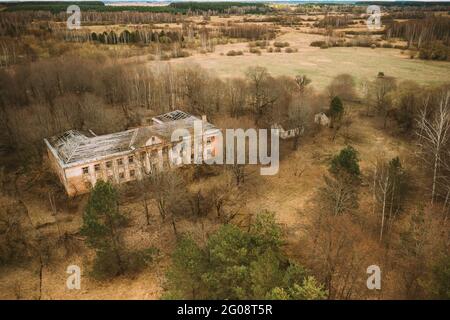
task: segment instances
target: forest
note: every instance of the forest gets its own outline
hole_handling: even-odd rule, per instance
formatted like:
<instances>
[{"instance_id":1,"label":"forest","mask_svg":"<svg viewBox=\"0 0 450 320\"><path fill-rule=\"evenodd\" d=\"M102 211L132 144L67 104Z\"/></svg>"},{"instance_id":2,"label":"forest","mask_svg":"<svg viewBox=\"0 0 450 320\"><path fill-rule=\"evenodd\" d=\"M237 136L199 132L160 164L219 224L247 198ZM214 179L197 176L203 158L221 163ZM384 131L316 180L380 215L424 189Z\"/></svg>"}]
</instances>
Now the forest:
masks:
<instances>
[{"instance_id":1,"label":"forest","mask_svg":"<svg viewBox=\"0 0 450 320\"><path fill-rule=\"evenodd\" d=\"M65 30L64 4L15 4L0 12L0 147L0 298L5 299L246 299L283 300L450 299L450 123L449 6L442 2L433 6L405 3L400 5L382 4L387 13L383 30L367 31L362 5L280 5L231 3L247 11L231 10L230 3L187 3L158 7L99 9L100 3L85 4L81 30ZM49 163L44 139L72 129L101 135L149 125L144 120L177 109L205 118L219 128L270 129L277 123L287 128L301 128L301 134L280 141L280 170L276 176L260 176L257 165L194 165L155 173L142 180L119 184L99 180L90 193L69 197ZM82 270L82 290L66 289L67 265L79 265ZM367 286L367 267L375 265L382 270L382 290L370 290ZM318 115L329 120L325 126L317 119Z\"/></svg>"}]
</instances>

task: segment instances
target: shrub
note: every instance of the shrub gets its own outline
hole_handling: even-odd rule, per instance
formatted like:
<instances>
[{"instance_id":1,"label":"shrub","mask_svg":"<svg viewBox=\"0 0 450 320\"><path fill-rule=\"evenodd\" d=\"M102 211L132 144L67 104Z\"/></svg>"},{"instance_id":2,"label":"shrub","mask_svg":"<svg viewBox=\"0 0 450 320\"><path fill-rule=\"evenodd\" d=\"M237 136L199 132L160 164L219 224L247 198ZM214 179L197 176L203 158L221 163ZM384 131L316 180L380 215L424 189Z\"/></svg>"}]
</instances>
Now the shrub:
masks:
<instances>
[{"instance_id":1,"label":"shrub","mask_svg":"<svg viewBox=\"0 0 450 320\"><path fill-rule=\"evenodd\" d=\"M341 172L344 172L352 176L356 177L360 175L359 160L357 151L351 146L347 146L346 148L342 149L338 155L334 156L331 162L329 170L335 175L337 175Z\"/></svg>"},{"instance_id":2,"label":"shrub","mask_svg":"<svg viewBox=\"0 0 450 320\"><path fill-rule=\"evenodd\" d=\"M290 44L287 42L278 42L276 41L272 44L276 47L282 48L284 47L288 47Z\"/></svg>"},{"instance_id":3,"label":"shrub","mask_svg":"<svg viewBox=\"0 0 450 320\"><path fill-rule=\"evenodd\" d=\"M256 48L250 48L249 52L252 53L256 54L261 55L261 50Z\"/></svg>"},{"instance_id":4,"label":"shrub","mask_svg":"<svg viewBox=\"0 0 450 320\"><path fill-rule=\"evenodd\" d=\"M449 60L450 54L450 48L440 43L433 43L435 44L425 46L421 48L420 49L419 54L419 58L427 60L439 60L444 61Z\"/></svg>"},{"instance_id":5,"label":"shrub","mask_svg":"<svg viewBox=\"0 0 450 320\"><path fill-rule=\"evenodd\" d=\"M296 52L299 50L295 48L289 48L289 47L285 49L286 54L287 53L291 53Z\"/></svg>"},{"instance_id":6,"label":"shrub","mask_svg":"<svg viewBox=\"0 0 450 320\"><path fill-rule=\"evenodd\" d=\"M170 60L171 58L171 56L166 53L161 53L160 60Z\"/></svg>"},{"instance_id":7,"label":"shrub","mask_svg":"<svg viewBox=\"0 0 450 320\"><path fill-rule=\"evenodd\" d=\"M188 52L184 50L178 50L180 51L172 52L171 57L174 58L181 58L190 56L189 52Z\"/></svg>"},{"instance_id":8,"label":"shrub","mask_svg":"<svg viewBox=\"0 0 450 320\"><path fill-rule=\"evenodd\" d=\"M255 42L256 46L257 46L261 48L264 48L269 44L268 41L264 40L258 40Z\"/></svg>"},{"instance_id":9,"label":"shrub","mask_svg":"<svg viewBox=\"0 0 450 320\"><path fill-rule=\"evenodd\" d=\"M274 52L279 53L281 52L281 48L277 47L274 49Z\"/></svg>"},{"instance_id":10,"label":"shrub","mask_svg":"<svg viewBox=\"0 0 450 320\"><path fill-rule=\"evenodd\" d=\"M228 56L232 56L243 55L243 52L241 51L229 50L231 51L228 51L226 55Z\"/></svg>"},{"instance_id":11,"label":"shrub","mask_svg":"<svg viewBox=\"0 0 450 320\"><path fill-rule=\"evenodd\" d=\"M324 41L320 40L321 41L314 41L310 43L310 46L317 47L321 47L325 45L326 45L328 44Z\"/></svg>"}]
</instances>

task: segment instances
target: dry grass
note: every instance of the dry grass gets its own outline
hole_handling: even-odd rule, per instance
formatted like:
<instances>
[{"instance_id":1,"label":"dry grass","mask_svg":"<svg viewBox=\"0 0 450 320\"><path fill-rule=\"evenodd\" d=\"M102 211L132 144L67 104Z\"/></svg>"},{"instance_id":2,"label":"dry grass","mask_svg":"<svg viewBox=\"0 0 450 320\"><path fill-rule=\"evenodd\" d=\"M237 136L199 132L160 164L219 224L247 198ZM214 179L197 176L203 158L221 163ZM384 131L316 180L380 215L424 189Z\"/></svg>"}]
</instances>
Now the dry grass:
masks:
<instances>
[{"instance_id":1,"label":"dry grass","mask_svg":"<svg viewBox=\"0 0 450 320\"><path fill-rule=\"evenodd\" d=\"M96 282L87 276L89 261L94 253L87 249L83 249L68 257L61 256L44 269L43 288L42 299L157 299L161 296L164 275L170 262L170 255L175 245L175 239L170 223L161 221L156 207L153 203L150 208L151 216L151 225L146 227L142 203L137 195L127 197L121 208L130 220L124 235L128 247L135 248L154 246L161 250L157 261L134 278L120 277L108 282ZM253 173L246 183L245 205L239 219L248 223L250 216L262 210L269 210L275 212L277 220L283 227L287 242L286 250L295 257L313 213L315 195L322 184L322 177L327 171L329 159L348 143L341 135L335 141L331 141L331 129L323 128L313 137L305 138L296 152L291 150L291 141L283 141L281 147L281 157L279 173L273 176L260 176L257 166L248 168ZM368 176L373 167L374 159L381 155L391 158L398 155L403 159L412 158L411 148L407 143L393 137L384 131L375 118L360 116L361 105L351 106L354 120L349 133L350 143L359 151L363 175ZM35 298L38 286L37 265L26 268L5 269L0 276L0 299L16 299L17 286L21 287L22 298ZM219 226L219 221L212 214L201 222L185 219L177 221L177 228L182 232L191 232L200 241L206 240L208 234ZM33 188L25 194L24 201L32 216L39 215L39 219L46 222L54 220L48 202L40 196L43 192ZM66 213L62 207L57 214L61 230L76 230L81 224L82 209L86 198L80 198L78 203L76 212ZM67 275L65 271L69 264L81 265L83 274L81 290L67 290L65 286ZM363 209L370 212L370 188L366 185L361 188L361 202L366 204ZM191 187L205 186L213 180L224 178L220 176L192 183ZM47 226L45 230L54 235L55 231L54 226ZM133 185L130 190L127 194L133 194ZM229 121L217 121L230 125Z\"/></svg>"},{"instance_id":2,"label":"dry grass","mask_svg":"<svg viewBox=\"0 0 450 320\"><path fill-rule=\"evenodd\" d=\"M297 48L298 52L286 54L285 52L277 53L269 53L262 49L262 55L255 55L248 52L247 43L238 43L222 45L218 45L214 53L202 54L195 54L189 57L174 60L165 63L177 65L182 64L196 64L224 78L231 77L244 77L247 67L257 65L266 67L272 75L284 75L293 76L299 73L308 75L316 88L323 88L337 75L343 73L352 74L358 82L365 80L372 79L381 71L387 75L391 75L401 80L414 80L422 84L435 84L449 81L450 64L446 62L430 61L411 59L408 54L403 54L397 49L350 47L340 47L325 49L308 46L312 41L323 39L323 36L297 32L292 30L278 37L275 41L288 41L292 48ZM244 56L225 56L229 50L244 51ZM150 62L148 66L152 67L155 62Z\"/></svg>"}]
</instances>

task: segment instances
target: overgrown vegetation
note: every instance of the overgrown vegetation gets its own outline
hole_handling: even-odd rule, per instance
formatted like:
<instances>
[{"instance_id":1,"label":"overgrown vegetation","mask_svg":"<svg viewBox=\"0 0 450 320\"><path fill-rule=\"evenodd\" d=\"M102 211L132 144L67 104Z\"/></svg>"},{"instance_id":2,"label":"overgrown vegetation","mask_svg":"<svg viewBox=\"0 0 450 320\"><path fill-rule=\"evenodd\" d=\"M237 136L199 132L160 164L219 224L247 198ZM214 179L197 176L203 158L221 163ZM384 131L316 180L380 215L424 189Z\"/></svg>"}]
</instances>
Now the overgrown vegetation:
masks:
<instances>
[{"instance_id":1,"label":"overgrown vegetation","mask_svg":"<svg viewBox=\"0 0 450 320\"><path fill-rule=\"evenodd\" d=\"M52 272L70 257L79 260L88 271L89 297L96 297L97 280L115 279L102 287L112 291L101 296L115 297L125 278L128 287L140 281L152 298L209 299L449 299L450 126L449 85L424 69L423 77L403 81L415 67L444 68L446 62L414 61L410 59L448 60L447 5L385 4L388 15L382 17L387 31L367 32L363 25L366 5L334 4L297 5L290 9L251 3L175 3L165 7L131 8L123 10L98 3L83 4L83 31L65 31L66 6L58 2L48 10L27 11L32 5L44 9L47 4L24 3L0 12L0 155L0 265L5 271L0 292L13 298L53 299L62 295L45 286L54 281ZM297 128L300 134L280 142L280 171L277 177L258 176L252 165L198 166L156 172L142 180L117 186L98 181L90 195L67 198L46 160L44 139L70 129L105 134L147 124L150 117L176 109L184 110L224 128L271 128L275 123L287 129ZM303 39L320 48L343 47L326 51L328 60L338 61L343 51L367 54L372 66L388 53L406 65L406 77L386 66L369 75L367 65L339 74L323 69L322 60L298 62L304 52L325 53L303 45ZM190 56L236 63L236 69L220 78L220 70L208 71L188 60L170 64L161 60ZM374 263L382 267L383 291L375 293L367 291L365 269ZM276 59L297 60L294 74L282 63L270 69L254 64L242 66L250 59L269 63ZM312 63L328 82L318 84L318 75L305 65ZM26 295L21 282L32 283ZM375 49L344 49L353 45ZM230 74L241 67L246 72ZM325 115L328 122L316 121Z\"/></svg>"},{"instance_id":2,"label":"overgrown vegetation","mask_svg":"<svg viewBox=\"0 0 450 320\"><path fill-rule=\"evenodd\" d=\"M187 299L301 299L305 300L326 298L323 286L302 267L286 258L281 251L281 231L275 222L273 213L263 212L258 215L249 232L242 231L238 227L231 225L224 225L217 232L210 236L205 246L200 248L190 237L184 237L179 243L173 254L173 263L167 275L167 291L166 298Z\"/></svg>"},{"instance_id":3,"label":"overgrown vegetation","mask_svg":"<svg viewBox=\"0 0 450 320\"><path fill-rule=\"evenodd\" d=\"M132 274L142 270L151 261L153 256L156 252L154 248L150 248L137 251L131 251L125 247L121 238L120 230L126 222L126 217L120 212L118 202L118 196L117 192L112 184L108 182L99 181L92 190L83 217L83 224L80 233L86 237L86 241L88 246L95 250L96 256L93 263L92 272L93 277L102 280L125 274Z\"/></svg>"}]
</instances>

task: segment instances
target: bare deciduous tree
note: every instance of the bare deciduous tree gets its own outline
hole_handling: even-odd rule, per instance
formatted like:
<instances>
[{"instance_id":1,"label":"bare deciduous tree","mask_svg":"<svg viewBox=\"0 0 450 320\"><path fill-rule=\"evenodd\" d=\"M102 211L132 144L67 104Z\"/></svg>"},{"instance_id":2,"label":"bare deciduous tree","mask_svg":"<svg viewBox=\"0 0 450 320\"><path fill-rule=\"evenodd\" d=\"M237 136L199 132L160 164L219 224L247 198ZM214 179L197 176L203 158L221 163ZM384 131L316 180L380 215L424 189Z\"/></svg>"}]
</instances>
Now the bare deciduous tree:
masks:
<instances>
[{"instance_id":1,"label":"bare deciduous tree","mask_svg":"<svg viewBox=\"0 0 450 320\"><path fill-rule=\"evenodd\" d=\"M337 216L351 211L358 207L358 198L353 178L343 175L338 178L328 176L324 176L325 185L320 190L320 199L323 210L328 212L333 216Z\"/></svg>"},{"instance_id":2,"label":"bare deciduous tree","mask_svg":"<svg viewBox=\"0 0 450 320\"><path fill-rule=\"evenodd\" d=\"M399 157L396 157L388 161L382 158L377 159L373 173L373 181L372 185L373 199L373 213L375 214L377 209L379 211L380 219L380 224L379 241L382 241L385 230L391 228L393 222L403 208L404 201L408 190L407 180L407 176L405 171L402 167Z\"/></svg>"},{"instance_id":3,"label":"bare deciduous tree","mask_svg":"<svg viewBox=\"0 0 450 320\"><path fill-rule=\"evenodd\" d=\"M419 116L417 120L417 128L416 133L418 137L418 144L421 157L427 165L431 165L432 171L431 204L436 200L439 184L443 183L443 178L441 174L443 168L448 166L445 153L450 140L450 107L449 105L450 91L444 91L440 93L437 109L433 110L429 110L430 97L425 98L423 106L419 112Z\"/></svg>"}]
</instances>

